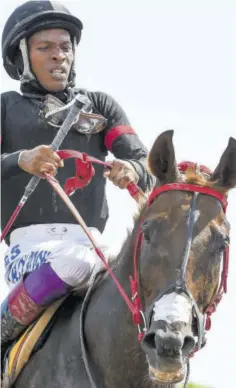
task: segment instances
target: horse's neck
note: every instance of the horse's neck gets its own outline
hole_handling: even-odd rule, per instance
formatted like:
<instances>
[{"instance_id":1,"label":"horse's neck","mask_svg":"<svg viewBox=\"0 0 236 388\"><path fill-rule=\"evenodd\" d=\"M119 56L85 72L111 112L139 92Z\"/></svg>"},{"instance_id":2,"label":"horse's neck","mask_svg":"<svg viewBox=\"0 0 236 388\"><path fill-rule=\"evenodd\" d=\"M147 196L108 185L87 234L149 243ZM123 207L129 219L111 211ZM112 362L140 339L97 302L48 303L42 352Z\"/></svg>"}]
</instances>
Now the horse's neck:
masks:
<instances>
[{"instance_id":1,"label":"horse's neck","mask_svg":"<svg viewBox=\"0 0 236 388\"><path fill-rule=\"evenodd\" d=\"M131 381L136 381L139 376L140 371L145 365L145 359L137 339L137 328L133 326L131 313L111 278L107 277L97 290L92 298L88 311L86 321L86 337L88 342L89 354L91 354L94 362L98 365L98 369L107 370L105 380L105 386L116 388L121 386L122 382L125 387L130 387ZM132 268L131 257L123 257L120 263L114 271L117 278L120 282L129 296L130 294L129 277ZM138 383L137 387L141 386Z\"/></svg>"},{"instance_id":2,"label":"horse's neck","mask_svg":"<svg viewBox=\"0 0 236 388\"><path fill-rule=\"evenodd\" d=\"M103 323L103 327L106 327L106 333L108 334L119 335L120 331L124 331L124 327L117 325L114 327L111 323L114 318L117 323L122 321L125 327L133 329L131 313L128 308L125 302L115 284L112 278L107 273L106 277L96 291L91 301L88 313L88 317L89 316L93 317L96 313L96 321L98 317ZM121 259L118 258L117 262L120 262L113 271L116 277L124 289L128 296L130 296L130 286L129 275L131 274L132 266L128 257Z\"/></svg>"}]
</instances>

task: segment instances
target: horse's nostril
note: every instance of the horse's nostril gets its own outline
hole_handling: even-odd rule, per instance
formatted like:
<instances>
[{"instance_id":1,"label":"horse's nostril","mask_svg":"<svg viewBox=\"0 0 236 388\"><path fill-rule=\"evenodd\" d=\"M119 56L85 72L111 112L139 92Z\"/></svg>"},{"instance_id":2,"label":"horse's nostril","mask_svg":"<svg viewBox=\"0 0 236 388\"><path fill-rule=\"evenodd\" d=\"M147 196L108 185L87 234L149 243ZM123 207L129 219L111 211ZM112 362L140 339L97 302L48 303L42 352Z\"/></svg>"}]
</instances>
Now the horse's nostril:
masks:
<instances>
[{"instance_id":1,"label":"horse's nostril","mask_svg":"<svg viewBox=\"0 0 236 388\"><path fill-rule=\"evenodd\" d=\"M186 336L184 340L183 346L182 349L183 356L188 356L194 348L195 346L195 342L194 338L190 336Z\"/></svg>"},{"instance_id":2,"label":"horse's nostril","mask_svg":"<svg viewBox=\"0 0 236 388\"><path fill-rule=\"evenodd\" d=\"M154 332L150 332L146 334L143 339L143 345L148 347L149 348L154 349L156 347L155 340L155 334Z\"/></svg>"},{"instance_id":3,"label":"horse's nostril","mask_svg":"<svg viewBox=\"0 0 236 388\"><path fill-rule=\"evenodd\" d=\"M159 330L156 332L151 330L146 333L143 339L142 343L143 349L147 351L156 349L158 355L161 357L177 358L181 356L186 357L191 353L195 346L195 342L194 337L190 336L183 337L180 335L163 333L163 331Z\"/></svg>"},{"instance_id":4,"label":"horse's nostril","mask_svg":"<svg viewBox=\"0 0 236 388\"><path fill-rule=\"evenodd\" d=\"M174 356L180 356L181 354L180 348L177 346L173 348L173 352Z\"/></svg>"}]
</instances>

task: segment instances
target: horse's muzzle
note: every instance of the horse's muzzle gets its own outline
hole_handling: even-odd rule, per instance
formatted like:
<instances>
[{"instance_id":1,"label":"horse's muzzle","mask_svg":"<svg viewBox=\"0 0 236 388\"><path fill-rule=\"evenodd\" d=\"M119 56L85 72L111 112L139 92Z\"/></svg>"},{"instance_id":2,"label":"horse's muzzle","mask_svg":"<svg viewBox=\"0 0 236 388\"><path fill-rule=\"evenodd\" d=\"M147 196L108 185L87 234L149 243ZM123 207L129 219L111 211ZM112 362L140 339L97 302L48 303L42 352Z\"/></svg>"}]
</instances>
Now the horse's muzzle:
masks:
<instances>
[{"instance_id":1,"label":"horse's muzzle","mask_svg":"<svg viewBox=\"0 0 236 388\"><path fill-rule=\"evenodd\" d=\"M182 381L184 371L187 358L194 348L195 346L195 342L194 338L184 323L178 322L178 324L170 324L164 321L157 321L152 323L149 331L145 335L142 342L142 347L146 354L149 364L149 371L150 375L161 382L169 380L172 382Z\"/></svg>"}]
</instances>

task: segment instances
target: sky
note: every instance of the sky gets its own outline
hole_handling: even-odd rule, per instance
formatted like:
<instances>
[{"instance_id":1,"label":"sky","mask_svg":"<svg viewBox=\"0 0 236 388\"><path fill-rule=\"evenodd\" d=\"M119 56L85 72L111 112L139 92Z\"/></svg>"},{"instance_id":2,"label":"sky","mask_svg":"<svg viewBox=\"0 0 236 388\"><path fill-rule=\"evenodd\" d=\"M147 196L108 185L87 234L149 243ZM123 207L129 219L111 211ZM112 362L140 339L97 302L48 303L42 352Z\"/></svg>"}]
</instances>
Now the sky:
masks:
<instances>
[{"instance_id":1,"label":"sky","mask_svg":"<svg viewBox=\"0 0 236 388\"><path fill-rule=\"evenodd\" d=\"M174 129L174 143L178 161L187 160L204 164L214 170L230 136L236 137L236 7L236 0L99 0L84 0L68 1L64 0L64 4L84 22L83 38L76 54L77 86L109 93L122 105L135 129L146 146L150 148L157 135L168 129ZM236 189L229 194L228 218L231 224L231 246L228 291L212 320L212 328L208 336L208 344L204 349L197 353L191 362L191 380L210 385L215 388L230 388L235 386L235 357L236 337L235 333L236 289L235 275L236 271L236 212L235 207ZM112 245L118 249L132 224L132 217L137 207L126 191L122 191L108 183L107 191L110 210L110 217L104 234ZM6 20L15 7L24 2L15 0L1 1L0 25L1 31ZM18 90L19 84L11 80L4 71L1 64L1 91ZM3 279L4 271L3 265L4 243L0 248L0 276L1 300L8 292Z\"/></svg>"}]
</instances>

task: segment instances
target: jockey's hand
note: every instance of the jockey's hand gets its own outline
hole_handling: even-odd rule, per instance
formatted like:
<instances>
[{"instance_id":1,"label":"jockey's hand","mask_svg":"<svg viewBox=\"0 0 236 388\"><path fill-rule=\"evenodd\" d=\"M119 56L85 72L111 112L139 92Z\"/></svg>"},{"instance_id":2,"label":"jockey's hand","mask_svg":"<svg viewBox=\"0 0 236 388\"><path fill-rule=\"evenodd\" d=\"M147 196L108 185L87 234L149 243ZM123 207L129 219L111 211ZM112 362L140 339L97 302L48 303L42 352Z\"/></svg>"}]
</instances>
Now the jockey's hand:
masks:
<instances>
[{"instance_id":1,"label":"jockey's hand","mask_svg":"<svg viewBox=\"0 0 236 388\"><path fill-rule=\"evenodd\" d=\"M50 146L41 145L29 150L25 150L21 152L18 163L20 168L26 172L44 178L44 173L47 173L51 175L55 176L59 167L63 167L63 161L57 154L57 153L52 150Z\"/></svg>"},{"instance_id":2,"label":"jockey's hand","mask_svg":"<svg viewBox=\"0 0 236 388\"><path fill-rule=\"evenodd\" d=\"M115 185L122 189L125 189L132 182L137 183L139 179L139 177L132 164L127 161L117 159L111 162L110 163L112 168L104 172L104 176L108 178Z\"/></svg>"}]
</instances>

